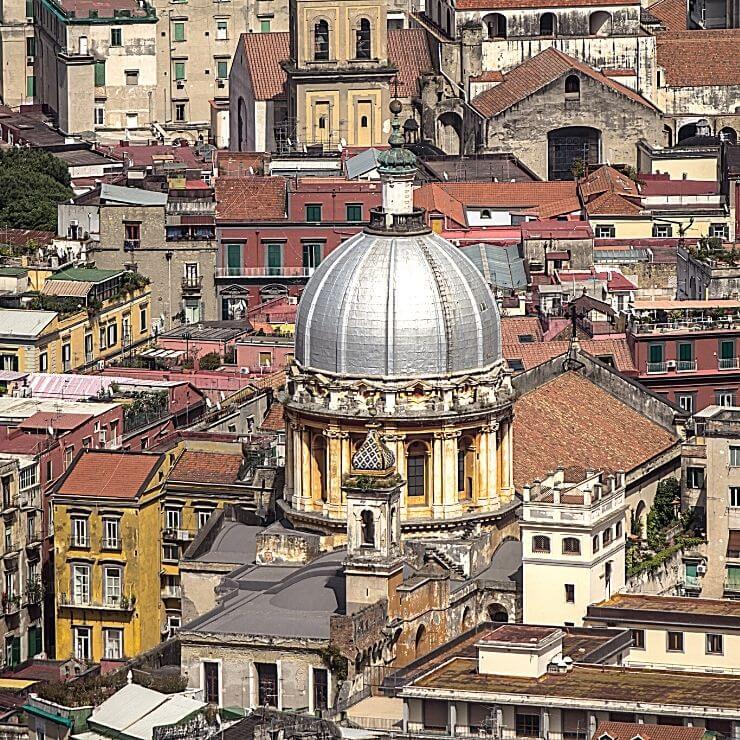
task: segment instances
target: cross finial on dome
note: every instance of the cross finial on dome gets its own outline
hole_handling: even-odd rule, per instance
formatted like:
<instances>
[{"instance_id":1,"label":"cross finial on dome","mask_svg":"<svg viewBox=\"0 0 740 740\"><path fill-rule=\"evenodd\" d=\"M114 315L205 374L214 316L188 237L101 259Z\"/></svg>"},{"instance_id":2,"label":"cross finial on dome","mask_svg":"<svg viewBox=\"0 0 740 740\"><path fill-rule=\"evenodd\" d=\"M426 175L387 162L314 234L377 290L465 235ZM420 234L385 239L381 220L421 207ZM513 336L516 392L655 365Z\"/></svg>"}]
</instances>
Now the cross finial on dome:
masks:
<instances>
[{"instance_id":1,"label":"cross finial on dome","mask_svg":"<svg viewBox=\"0 0 740 740\"><path fill-rule=\"evenodd\" d=\"M353 472L357 474L381 476L389 475L394 472L396 462L395 455L379 437L377 429L374 425L368 427L368 431L363 442L352 457L351 462Z\"/></svg>"}]
</instances>

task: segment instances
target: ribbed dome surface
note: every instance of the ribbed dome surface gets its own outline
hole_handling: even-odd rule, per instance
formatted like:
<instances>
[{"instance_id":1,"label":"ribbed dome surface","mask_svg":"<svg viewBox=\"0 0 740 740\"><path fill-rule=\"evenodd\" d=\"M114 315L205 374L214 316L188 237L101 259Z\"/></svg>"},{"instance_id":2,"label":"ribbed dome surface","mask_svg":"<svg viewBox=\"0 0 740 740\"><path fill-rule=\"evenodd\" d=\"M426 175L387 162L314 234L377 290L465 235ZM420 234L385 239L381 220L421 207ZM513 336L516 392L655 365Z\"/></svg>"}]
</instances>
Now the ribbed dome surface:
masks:
<instances>
[{"instance_id":1,"label":"ribbed dome surface","mask_svg":"<svg viewBox=\"0 0 740 740\"><path fill-rule=\"evenodd\" d=\"M434 233L405 236L371 234L363 232L350 238L321 263L309 281L300 302L296 330L296 359L301 366L323 372L360 378L409 378L438 377L486 368L500 359L500 331L498 310L493 296L476 267L456 248Z\"/></svg>"}]
</instances>

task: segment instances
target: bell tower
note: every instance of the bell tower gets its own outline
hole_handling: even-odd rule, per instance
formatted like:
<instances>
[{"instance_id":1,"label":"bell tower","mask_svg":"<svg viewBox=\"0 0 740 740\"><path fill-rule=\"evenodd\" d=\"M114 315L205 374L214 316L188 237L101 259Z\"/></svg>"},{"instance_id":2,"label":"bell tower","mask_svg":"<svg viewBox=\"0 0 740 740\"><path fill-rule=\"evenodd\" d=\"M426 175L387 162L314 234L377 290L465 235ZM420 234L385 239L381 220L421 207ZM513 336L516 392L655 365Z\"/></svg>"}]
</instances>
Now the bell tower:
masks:
<instances>
[{"instance_id":1,"label":"bell tower","mask_svg":"<svg viewBox=\"0 0 740 740\"><path fill-rule=\"evenodd\" d=\"M400 518L401 492L404 482L396 472L395 456L380 438L376 427L370 427L362 444L352 458L352 471L343 483L347 504L347 558L344 565L346 584L347 613L351 613L366 605L385 599L391 604L396 604L396 587L402 582L403 570Z\"/></svg>"}]
</instances>

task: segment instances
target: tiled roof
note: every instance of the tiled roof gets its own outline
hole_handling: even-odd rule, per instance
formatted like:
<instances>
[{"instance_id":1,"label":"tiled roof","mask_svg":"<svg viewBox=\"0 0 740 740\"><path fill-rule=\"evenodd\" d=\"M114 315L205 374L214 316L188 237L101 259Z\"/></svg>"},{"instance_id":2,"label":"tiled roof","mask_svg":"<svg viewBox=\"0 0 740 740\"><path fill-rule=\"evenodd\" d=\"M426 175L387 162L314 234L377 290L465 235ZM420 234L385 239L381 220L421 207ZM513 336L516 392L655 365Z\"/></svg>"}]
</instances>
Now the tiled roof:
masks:
<instances>
[{"instance_id":1,"label":"tiled roof","mask_svg":"<svg viewBox=\"0 0 740 740\"><path fill-rule=\"evenodd\" d=\"M537 317L530 316L528 317L503 317L500 322L502 345L511 345L520 343L519 337L526 335L532 336L536 342L541 342L543 335L542 327Z\"/></svg>"},{"instance_id":2,"label":"tiled roof","mask_svg":"<svg viewBox=\"0 0 740 740\"><path fill-rule=\"evenodd\" d=\"M20 430L46 430L50 427L57 431L69 431L74 430L93 417L93 414L77 413L62 413L39 411L22 421L18 426Z\"/></svg>"},{"instance_id":3,"label":"tiled roof","mask_svg":"<svg viewBox=\"0 0 740 740\"><path fill-rule=\"evenodd\" d=\"M618 83L582 62L551 47L524 62L504 75L504 81L472 99L472 104L480 113L489 118L498 115L517 103L530 96L574 70L579 72L637 103L653 109L651 104L636 92Z\"/></svg>"},{"instance_id":4,"label":"tiled roof","mask_svg":"<svg viewBox=\"0 0 740 740\"><path fill-rule=\"evenodd\" d=\"M25 247L32 242L42 245L50 244L56 235L53 232L34 230L3 228L0 234L0 244L12 246Z\"/></svg>"},{"instance_id":5,"label":"tiled roof","mask_svg":"<svg viewBox=\"0 0 740 740\"><path fill-rule=\"evenodd\" d=\"M647 180L641 183L641 191L644 196L685 195L715 195L719 193L719 184L715 181L684 180L656 179L654 180Z\"/></svg>"},{"instance_id":6,"label":"tiled roof","mask_svg":"<svg viewBox=\"0 0 740 740\"><path fill-rule=\"evenodd\" d=\"M169 480L173 481L209 484L232 483L237 482L243 459L240 454L230 454L198 450L185 450L179 458L169 476Z\"/></svg>"},{"instance_id":7,"label":"tiled roof","mask_svg":"<svg viewBox=\"0 0 740 740\"><path fill-rule=\"evenodd\" d=\"M544 7L541 0L459 0L456 4L457 10L484 10L540 8ZM613 0L551 0L546 7L553 8L585 7L614 5ZM640 5L639 0L622 0L619 5Z\"/></svg>"},{"instance_id":8,"label":"tiled roof","mask_svg":"<svg viewBox=\"0 0 740 740\"><path fill-rule=\"evenodd\" d=\"M581 211L581 203L577 196L573 196L568 198L556 201L544 203L536 208L539 219L548 219L556 216L565 215Z\"/></svg>"},{"instance_id":9,"label":"tiled roof","mask_svg":"<svg viewBox=\"0 0 740 740\"><path fill-rule=\"evenodd\" d=\"M660 0L651 5L649 9L650 13L662 23L668 31L682 31L687 30L687 4L686 0Z\"/></svg>"},{"instance_id":10,"label":"tiled roof","mask_svg":"<svg viewBox=\"0 0 740 740\"><path fill-rule=\"evenodd\" d=\"M425 31L419 27L414 29L397 29L388 31L388 55L390 63L398 67L398 93L400 97L410 97L419 95L419 80L422 73L433 71L433 66Z\"/></svg>"},{"instance_id":11,"label":"tiled roof","mask_svg":"<svg viewBox=\"0 0 740 740\"><path fill-rule=\"evenodd\" d=\"M606 600L593 604L592 608L600 612L604 609L615 610L625 610L629 613L634 611L655 612L673 612L672 619L690 620L696 616L707 617L716 616L740 619L740 600L700 598L662 595L645 593L628 594L624 593L617 593ZM646 613L643 618L649 618Z\"/></svg>"},{"instance_id":12,"label":"tiled roof","mask_svg":"<svg viewBox=\"0 0 740 740\"><path fill-rule=\"evenodd\" d=\"M451 195L440 185L436 183L429 183L416 189L413 195L414 205L419 208L423 208L428 212L439 212L455 223L463 227L467 225L467 219L465 207L461 202Z\"/></svg>"},{"instance_id":13,"label":"tiled roof","mask_svg":"<svg viewBox=\"0 0 740 740\"><path fill-rule=\"evenodd\" d=\"M217 218L223 220L273 220L285 218L286 196L286 180L281 177L247 176L249 177L220 177L216 179L215 189Z\"/></svg>"},{"instance_id":14,"label":"tiled roof","mask_svg":"<svg viewBox=\"0 0 740 740\"><path fill-rule=\"evenodd\" d=\"M488 70L475 77L471 77L470 80L472 82L501 82L503 79L503 74L501 71L493 70Z\"/></svg>"},{"instance_id":15,"label":"tiled roof","mask_svg":"<svg viewBox=\"0 0 740 740\"><path fill-rule=\"evenodd\" d=\"M514 431L514 476L516 485L521 486L543 477L560 465L571 470L602 470L608 473L619 471L628 472L674 444L676 438L667 431L576 372L570 371L561 374L524 395L515 402Z\"/></svg>"},{"instance_id":16,"label":"tiled roof","mask_svg":"<svg viewBox=\"0 0 740 740\"><path fill-rule=\"evenodd\" d=\"M219 176L237 176L260 175L264 174L265 166L265 160L269 158L269 154L258 152L236 152L221 150L216 152L216 165L218 169Z\"/></svg>"},{"instance_id":17,"label":"tiled roof","mask_svg":"<svg viewBox=\"0 0 740 740\"><path fill-rule=\"evenodd\" d=\"M244 43L244 63L252 85L252 89L255 100L269 100L286 96L285 87L287 75L280 63L290 57L290 37L289 32L276 32L274 33L256 33L242 34L242 39Z\"/></svg>"},{"instance_id":18,"label":"tiled roof","mask_svg":"<svg viewBox=\"0 0 740 740\"><path fill-rule=\"evenodd\" d=\"M569 343L566 339L554 341L542 341L530 343L502 343L502 350L504 357L508 360L520 360L526 371L568 351ZM611 357L617 370L625 374L636 375L637 371L627 344L626 339L580 339L581 350L594 357Z\"/></svg>"},{"instance_id":19,"label":"tiled roof","mask_svg":"<svg viewBox=\"0 0 740 740\"><path fill-rule=\"evenodd\" d=\"M261 430L276 431L284 431L286 427L284 417L284 410L282 404L277 402L273 402L259 427Z\"/></svg>"},{"instance_id":20,"label":"tiled roof","mask_svg":"<svg viewBox=\"0 0 740 740\"><path fill-rule=\"evenodd\" d=\"M588 198L593 195L608 192L615 192L622 195L635 197L639 196L638 187L636 183L631 179L610 166L604 165L592 172L586 177L579 182L579 190L584 198Z\"/></svg>"},{"instance_id":21,"label":"tiled roof","mask_svg":"<svg viewBox=\"0 0 740 740\"><path fill-rule=\"evenodd\" d=\"M551 182L450 182L437 184L440 188L466 206L485 207L536 207L546 203L553 203L577 197L577 187L573 181L553 181Z\"/></svg>"},{"instance_id":22,"label":"tiled roof","mask_svg":"<svg viewBox=\"0 0 740 740\"><path fill-rule=\"evenodd\" d=\"M598 196L586 204L586 211L589 216L600 215L636 215L641 213L643 209L638 203L612 192L608 192Z\"/></svg>"},{"instance_id":23,"label":"tiled roof","mask_svg":"<svg viewBox=\"0 0 740 740\"><path fill-rule=\"evenodd\" d=\"M688 727L673 725L659 725L622 722L600 721L594 733L593 740L598 740L606 735L612 740L634 740L634 738L641 738L641 740L702 740L706 729L702 727Z\"/></svg>"},{"instance_id":24,"label":"tiled roof","mask_svg":"<svg viewBox=\"0 0 740 740\"><path fill-rule=\"evenodd\" d=\"M56 492L66 496L90 497L96 499L114 498L135 499L144 489L149 480L162 462L162 456L149 453L115 452L96 450L84 450L61 480Z\"/></svg>"},{"instance_id":25,"label":"tiled roof","mask_svg":"<svg viewBox=\"0 0 740 740\"><path fill-rule=\"evenodd\" d=\"M665 85L669 87L713 86L740 86L740 28L729 30L698 30L664 33L656 37L657 63L665 71Z\"/></svg>"}]
</instances>

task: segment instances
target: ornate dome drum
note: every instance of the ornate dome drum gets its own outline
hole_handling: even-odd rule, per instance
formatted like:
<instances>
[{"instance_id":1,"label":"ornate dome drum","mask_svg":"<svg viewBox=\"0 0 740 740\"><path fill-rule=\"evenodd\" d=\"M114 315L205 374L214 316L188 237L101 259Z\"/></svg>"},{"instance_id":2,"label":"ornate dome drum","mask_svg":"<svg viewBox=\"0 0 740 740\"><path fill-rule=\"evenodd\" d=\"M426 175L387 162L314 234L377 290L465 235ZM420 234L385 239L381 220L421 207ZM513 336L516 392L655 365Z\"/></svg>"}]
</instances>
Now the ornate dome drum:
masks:
<instances>
[{"instance_id":1,"label":"ornate dome drum","mask_svg":"<svg viewBox=\"0 0 740 740\"><path fill-rule=\"evenodd\" d=\"M511 375L501 356L500 320L496 302L483 277L467 256L427 227L422 210L413 208L414 154L404 148L396 103L389 148L378 156L383 190L383 207L371 210L369 225L333 252L315 271L301 297L297 319L295 360L289 369L286 394L286 466L285 513L291 520L342 538L346 531L346 494L343 487L358 463L375 449L387 450L403 483L400 520L405 536L433 532L457 537L475 522L481 524L509 515L511 507L501 507L512 499ZM368 446L368 437L379 444Z\"/></svg>"}]
</instances>

